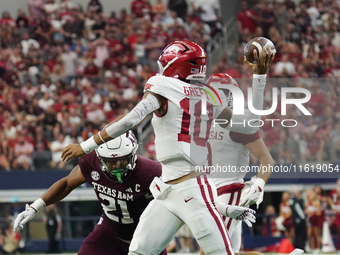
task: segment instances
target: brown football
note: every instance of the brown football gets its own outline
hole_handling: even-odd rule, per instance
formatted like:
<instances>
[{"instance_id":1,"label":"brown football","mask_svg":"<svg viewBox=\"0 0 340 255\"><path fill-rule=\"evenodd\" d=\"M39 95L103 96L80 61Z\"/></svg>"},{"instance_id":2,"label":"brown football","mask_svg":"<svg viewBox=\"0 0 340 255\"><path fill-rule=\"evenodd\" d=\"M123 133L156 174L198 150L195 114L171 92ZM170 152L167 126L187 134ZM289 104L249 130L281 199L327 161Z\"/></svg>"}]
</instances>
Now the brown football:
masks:
<instances>
[{"instance_id":1,"label":"brown football","mask_svg":"<svg viewBox=\"0 0 340 255\"><path fill-rule=\"evenodd\" d=\"M267 54L268 52L268 48L271 48L271 52L276 54L276 50L275 46L272 41L264 37L257 37L252 39L245 45L244 50L244 54L249 62L251 63L255 63L253 52L254 48L256 50L259 57L259 58L262 57L263 49L263 45L267 50Z\"/></svg>"}]
</instances>

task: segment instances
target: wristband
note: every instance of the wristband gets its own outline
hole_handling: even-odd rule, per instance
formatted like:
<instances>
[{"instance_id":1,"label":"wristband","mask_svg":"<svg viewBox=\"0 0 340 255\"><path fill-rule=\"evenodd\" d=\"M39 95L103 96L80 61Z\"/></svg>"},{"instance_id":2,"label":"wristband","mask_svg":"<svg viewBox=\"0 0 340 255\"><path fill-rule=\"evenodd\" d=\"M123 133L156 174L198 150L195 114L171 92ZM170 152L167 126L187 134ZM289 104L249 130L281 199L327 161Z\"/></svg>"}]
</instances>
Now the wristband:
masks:
<instances>
[{"instance_id":1,"label":"wristband","mask_svg":"<svg viewBox=\"0 0 340 255\"><path fill-rule=\"evenodd\" d=\"M264 89L266 85L266 80L267 74L253 74L252 88L253 87L255 89Z\"/></svg>"},{"instance_id":2,"label":"wristband","mask_svg":"<svg viewBox=\"0 0 340 255\"><path fill-rule=\"evenodd\" d=\"M90 138L85 141L81 143L80 144L81 147L86 154L88 154L98 147L98 146L94 140L94 136L91 136Z\"/></svg>"},{"instance_id":3,"label":"wristband","mask_svg":"<svg viewBox=\"0 0 340 255\"><path fill-rule=\"evenodd\" d=\"M35 213L38 213L42 211L46 206L46 204L43 200L43 199L40 198L36 200L29 206L37 212Z\"/></svg>"}]
</instances>

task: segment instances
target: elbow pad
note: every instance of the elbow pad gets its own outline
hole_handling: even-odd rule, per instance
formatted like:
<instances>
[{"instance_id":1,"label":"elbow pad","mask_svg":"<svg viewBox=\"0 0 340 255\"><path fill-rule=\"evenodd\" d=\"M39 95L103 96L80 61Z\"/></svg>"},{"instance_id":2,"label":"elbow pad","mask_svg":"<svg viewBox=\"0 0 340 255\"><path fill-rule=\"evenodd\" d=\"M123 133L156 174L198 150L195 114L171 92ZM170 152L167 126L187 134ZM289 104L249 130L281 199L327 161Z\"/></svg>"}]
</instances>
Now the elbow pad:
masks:
<instances>
[{"instance_id":1,"label":"elbow pad","mask_svg":"<svg viewBox=\"0 0 340 255\"><path fill-rule=\"evenodd\" d=\"M151 94L147 94L149 95L140 101L132 110L121 119L118 121L113 123L105 128L105 129L107 133L110 137L115 138L121 135L132 128L137 125L148 115L154 111L160 108L159 102L155 96Z\"/></svg>"}]
</instances>

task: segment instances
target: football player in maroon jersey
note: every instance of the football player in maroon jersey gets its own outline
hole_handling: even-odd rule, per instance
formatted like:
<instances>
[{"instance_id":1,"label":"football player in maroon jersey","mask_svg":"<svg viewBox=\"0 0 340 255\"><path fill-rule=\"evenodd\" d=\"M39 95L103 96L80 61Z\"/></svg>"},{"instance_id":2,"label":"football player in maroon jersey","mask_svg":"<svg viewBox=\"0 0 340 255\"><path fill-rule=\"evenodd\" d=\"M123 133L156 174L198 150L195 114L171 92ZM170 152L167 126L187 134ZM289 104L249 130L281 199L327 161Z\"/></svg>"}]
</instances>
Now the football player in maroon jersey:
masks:
<instances>
[{"instance_id":1,"label":"football player in maroon jersey","mask_svg":"<svg viewBox=\"0 0 340 255\"><path fill-rule=\"evenodd\" d=\"M38 199L25 210L16 217L14 224L14 229L21 228L39 212L43 210L47 205L53 204L63 199L74 189L86 182L92 186L103 209L103 213L98 223L91 234L85 239L80 248L78 255L124 255L128 254L128 248L141 214L152 199L152 195L150 194L149 187L154 177L161 175L161 164L136 154L138 146L136 138L130 130L128 132L100 146L94 151L78 159L79 163L71 172L68 176L56 182ZM161 254L166 254L165 250Z\"/></svg>"}]
</instances>

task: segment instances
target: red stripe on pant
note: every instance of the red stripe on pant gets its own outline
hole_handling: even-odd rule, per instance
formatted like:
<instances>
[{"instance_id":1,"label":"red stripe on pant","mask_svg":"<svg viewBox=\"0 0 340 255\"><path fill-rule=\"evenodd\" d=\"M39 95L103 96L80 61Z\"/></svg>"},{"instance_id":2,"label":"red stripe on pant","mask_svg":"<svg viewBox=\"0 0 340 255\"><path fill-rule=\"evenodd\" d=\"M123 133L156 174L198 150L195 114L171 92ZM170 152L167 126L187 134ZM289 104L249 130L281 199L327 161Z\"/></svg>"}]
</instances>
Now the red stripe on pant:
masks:
<instances>
[{"instance_id":1,"label":"red stripe on pant","mask_svg":"<svg viewBox=\"0 0 340 255\"><path fill-rule=\"evenodd\" d=\"M199 177L196 178L200 188L202 196L210 213L215 221L219 229L221 235L223 239L226 249L228 255L232 255L232 253L230 249L231 247L231 243L228 235L227 234L226 231L225 226L222 221L222 220L223 219L219 220L217 215L214 212L215 209L217 213L219 216L219 213L216 208L217 207L212 208L211 206L213 199L211 187L207 179L206 180L206 176L204 176L205 182L208 188L210 199L210 201L208 201L207 196L205 193L204 186L203 186L201 178ZM228 236L228 240L227 237L227 236ZM229 243L228 241L229 238Z\"/></svg>"},{"instance_id":2,"label":"red stripe on pant","mask_svg":"<svg viewBox=\"0 0 340 255\"><path fill-rule=\"evenodd\" d=\"M235 193L237 193L237 197L236 202L234 205L239 205L240 200L241 192L236 192L232 194L233 197ZM227 225L227 230L229 231L230 226L232 221L232 217L231 219L230 217ZM232 205L232 200L230 200L228 204L231 205Z\"/></svg>"}]
</instances>

